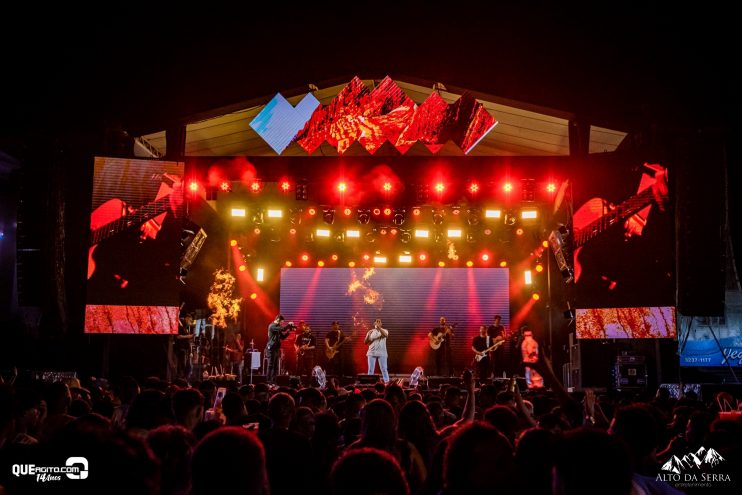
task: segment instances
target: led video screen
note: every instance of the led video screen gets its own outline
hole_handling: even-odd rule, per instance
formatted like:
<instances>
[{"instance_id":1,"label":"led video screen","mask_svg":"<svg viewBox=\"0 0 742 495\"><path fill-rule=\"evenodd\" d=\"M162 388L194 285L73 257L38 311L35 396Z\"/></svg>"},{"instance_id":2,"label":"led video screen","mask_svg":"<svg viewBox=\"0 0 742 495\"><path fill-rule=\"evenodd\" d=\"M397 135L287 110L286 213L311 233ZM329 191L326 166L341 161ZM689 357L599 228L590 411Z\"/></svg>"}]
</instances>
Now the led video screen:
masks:
<instances>
[{"instance_id":1,"label":"led video screen","mask_svg":"<svg viewBox=\"0 0 742 495\"><path fill-rule=\"evenodd\" d=\"M674 307L635 307L627 308L576 309L576 333L578 339L625 339L648 338L676 338L676 313Z\"/></svg>"},{"instance_id":2,"label":"led video screen","mask_svg":"<svg viewBox=\"0 0 742 495\"><path fill-rule=\"evenodd\" d=\"M738 291L728 290L725 295L725 314L721 317L691 317L683 315L679 316L679 337L680 365L688 367L742 367L742 295Z\"/></svg>"},{"instance_id":3,"label":"led video screen","mask_svg":"<svg viewBox=\"0 0 742 495\"><path fill-rule=\"evenodd\" d=\"M281 271L280 294L280 309L286 319L296 322L303 320L311 325L320 343L330 329L332 320L339 321L343 330L350 338L347 362L351 361L348 371L366 373L366 363L364 337L376 318L382 318L382 326L391 332L387 342L390 373L411 373L416 366L422 366L428 375L433 374L431 366L432 352L427 335L438 324L440 316L445 316L449 324L455 325L451 343L454 368L458 374L465 367L471 368L473 354L471 350L472 340L478 333L480 325L490 325L495 314L502 315L502 323L508 330L510 322L509 301L509 272L506 268L285 268Z\"/></svg>"},{"instance_id":4,"label":"led video screen","mask_svg":"<svg viewBox=\"0 0 742 495\"><path fill-rule=\"evenodd\" d=\"M574 213L572 217L571 242L573 251L576 307L581 308L616 308L658 306L675 306L675 261L673 201L668 169L660 164L628 162L624 159L593 159L575 168L573 187Z\"/></svg>"},{"instance_id":5,"label":"led video screen","mask_svg":"<svg viewBox=\"0 0 742 495\"><path fill-rule=\"evenodd\" d=\"M177 333L178 304L180 296L178 277L182 223L183 195L182 187L183 163L96 157L94 165L94 176L88 257L85 333L100 333L170 334Z\"/></svg>"}]
</instances>

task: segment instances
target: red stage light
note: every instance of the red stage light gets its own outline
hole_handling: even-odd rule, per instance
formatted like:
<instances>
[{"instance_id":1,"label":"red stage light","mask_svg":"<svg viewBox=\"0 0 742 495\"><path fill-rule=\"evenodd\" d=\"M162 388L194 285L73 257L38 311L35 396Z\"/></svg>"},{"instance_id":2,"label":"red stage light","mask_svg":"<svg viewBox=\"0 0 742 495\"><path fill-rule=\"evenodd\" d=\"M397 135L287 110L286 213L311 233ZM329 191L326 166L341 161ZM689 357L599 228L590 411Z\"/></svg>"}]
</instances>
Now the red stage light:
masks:
<instances>
[{"instance_id":1,"label":"red stage light","mask_svg":"<svg viewBox=\"0 0 742 495\"><path fill-rule=\"evenodd\" d=\"M538 301L540 298L540 294L538 293L533 293L532 295L532 299L536 301Z\"/></svg>"},{"instance_id":2,"label":"red stage light","mask_svg":"<svg viewBox=\"0 0 742 495\"><path fill-rule=\"evenodd\" d=\"M381 235L385 235L387 234L387 230L385 229L381 229L380 232Z\"/></svg>"},{"instance_id":3,"label":"red stage light","mask_svg":"<svg viewBox=\"0 0 742 495\"><path fill-rule=\"evenodd\" d=\"M537 264L535 268L536 272L543 272L544 268L543 265L539 264Z\"/></svg>"},{"instance_id":4,"label":"red stage light","mask_svg":"<svg viewBox=\"0 0 742 495\"><path fill-rule=\"evenodd\" d=\"M346 216L350 216L352 214L352 210L349 208L345 208L343 211L343 212Z\"/></svg>"},{"instance_id":5,"label":"red stage light","mask_svg":"<svg viewBox=\"0 0 742 495\"><path fill-rule=\"evenodd\" d=\"M418 256L418 257L420 261L426 261L427 259L427 255L423 253Z\"/></svg>"},{"instance_id":6,"label":"red stage light","mask_svg":"<svg viewBox=\"0 0 742 495\"><path fill-rule=\"evenodd\" d=\"M290 191L291 187L291 183L288 181L282 181L280 185L280 187L281 191L285 193Z\"/></svg>"},{"instance_id":7,"label":"red stage light","mask_svg":"<svg viewBox=\"0 0 742 495\"><path fill-rule=\"evenodd\" d=\"M419 216L421 214L421 210L418 208L414 208L412 211L413 215L415 216Z\"/></svg>"},{"instance_id":8,"label":"red stage light","mask_svg":"<svg viewBox=\"0 0 742 495\"><path fill-rule=\"evenodd\" d=\"M374 208L373 210L373 214L377 216L381 214L381 210L378 208Z\"/></svg>"},{"instance_id":9,"label":"red stage light","mask_svg":"<svg viewBox=\"0 0 742 495\"><path fill-rule=\"evenodd\" d=\"M301 260L305 262L309 260L309 256L306 254L305 254L301 256Z\"/></svg>"},{"instance_id":10,"label":"red stage light","mask_svg":"<svg viewBox=\"0 0 742 495\"><path fill-rule=\"evenodd\" d=\"M485 253L481 255L481 257L482 261L486 262L489 261L489 255L486 253Z\"/></svg>"},{"instance_id":11,"label":"red stage light","mask_svg":"<svg viewBox=\"0 0 742 495\"><path fill-rule=\"evenodd\" d=\"M348 264L348 266L352 268L355 267L356 263L354 261L350 261Z\"/></svg>"},{"instance_id":12,"label":"red stage light","mask_svg":"<svg viewBox=\"0 0 742 495\"><path fill-rule=\"evenodd\" d=\"M554 193L556 190L556 184L554 183L548 183L547 187L546 188L547 192L552 193Z\"/></svg>"},{"instance_id":13,"label":"red stage light","mask_svg":"<svg viewBox=\"0 0 742 495\"><path fill-rule=\"evenodd\" d=\"M367 261L371 258L370 257L368 254L364 254L363 257L364 260Z\"/></svg>"},{"instance_id":14,"label":"red stage light","mask_svg":"<svg viewBox=\"0 0 742 495\"><path fill-rule=\"evenodd\" d=\"M524 232L525 231L521 228L517 228L519 229L516 229L516 233L518 236L522 236Z\"/></svg>"},{"instance_id":15,"label":"red stage light","mask_svg":"<svg viewBox=\"0 0 742 495\"><path fill-rule=\"evenodd\" d=\"M439 267L445 267L445 262L441 261L439 261L438 264Z\"/></svg>"},{"instance_id":16,"label":"red stage light","mask_svg":"<svg viewBox=\"0 0 742 495\"><path fill-rule=\"evenodd\" d=\"M262 189L262 183L256 180L251 183L250 188L250 189L253 193L257 193L261 191Z\"/></svg>"},{"instance_id":17,"label":"red stage light","mask_svg":"<svg viewBox=\"0 0 742 495\"><path fill-rule=\"evenodd\" d=\"M470 184L468 189L471 194L476 194L479 190L479 184L475 182L474 182Z\"/></svg>"},{"instance_id":18,"label":"red stage light","mask_svg":"<svg viewBox=\"0 0 742 495\"><path fill-rule=\"evenodd\" d=\"M507 261L501 261L499 265L499 266L503 268L506 267L507 267Z\"/></svg>"},{"instance_id":19,"label":"red stage light","mask_svg":"<svg viewBox=\"0 0 742 495\"><path fill-rule=\"evenodd\" d=\"M237 246L237 244L238 244L236 240L232 239L231 241L230 239L230 246L233 247Z\"/></svg>"},{"instance_id":20,"label":"red stage light","mask_svg":"<svg viewBox=\"0 0 742 495\"><path fill-rule=\"evenodd\" d=\"M467 261L466 264L467 267L472 267L474 265L473 261Z\"/></svg>"},{"instance_id":21,"label":"red stage light","mask_svg":"<svg viewBox=\"0 0 742 495\"><path fill-rule=\"evenodd\" d=\"M256 293L251 293L250 298L252 300L256 300L258 296L257 295Z\"/></svg>"},{"instance_id":22,"label":"red stage light","mask_svg":"<svg viewBox=\"0 0 742 495\"><path fill-rule=\"evenodd\" d=\"M513 186L512 183L508 183L505 183L503 187L503 190L507 193L511 192L513 190Z\"/></svg>"},{"instance_id":23,"label":"red stage light","mask_svg":"<svg viewBox=\"0 0 742 495\"><path fill-rule=\"evenodd\" d=\"M231 182L229 181L222 181L219 187L222 192L231 192L232 188Z\"/></svg>"},{"instance_id":24,"label":"red stage light","mask_svg":"<svg viewBox=\"0 0 742 495\"><path fill-rule=\"evenodd\" d=\"M436 183L434 187L435 191L439 194L443 193L445 189L445 184L444 184L440 182L438 183Z\"/></svg>"},{"instance_id":25,"label":"red stage light","mask_svg":"<svg viewBox=\"0 0 742 495\"><path fill-rule=\"evenodd\" d=\"M392 235L396 235L398 232L399 231L395 228L393 228L390 230L390 234Z\"/></svg>"},{"instance_id":26,"label":"red stage light","mask_svg":"<svg viewBox=\"0 0 742 495\"><path fill-rule=\"evenodd\" d=\"M289 231L289 232L291 235L295 235L297 231L296 230L295 228L291 228Z\"/></svg>"},{"instance_id":27,"label":"red stage light","mask_svg":"<svg viewBox=\"0 0 742 495\"><path fill-rule=\"evenodd\" d=\"M310 216L312 216L316 215L317 211L315 208L309 208L308 212Z\"/></svg>"},{"instance_id":28,"label":"red stage light","mask_svg":"<svg viewBox=\"0 0 742 495\"><path fill-rule=\"evenodd\" d=\"M238 269L239 269L240 272L244 272L246 270L246 266L243 264L244 265L240 265Z\"/></svg>"},{"instance_id":29,"label":"red stage light","mask_svg":"<svg viewBox=\"0 0 742 495\"><path fill-rule=\"evenodd\" d=\"M292 266L292 262L288 260L285 262L285 266L287 267L291 267Z\"/></svg>"},{"instance_id":30,"label":"red stage light","mask_svg":"<svg viewBox=\"0 0 742 495\"><path fill-rule=\"evenodd\" d=\"M388 216L391 215L392 211L391 208L385 208L383 211L384 215Z\"/></svg>"},{"instance_id":31,"label":"red stage light","mask_svg":"<svg viewBox=\"0 0 742 495\"><path fill-rule=\"evenodd\" d=\"M259 235L261 232L260 228L255 228L254 230L254 234Z\"/></svg>"},{"instance_id":32,"label":"red stage light","mask_svg":"<svg viewBox=\"0 0 742 495\"><path fill-rule=\"evenodd\" d=\"M333 261L337 261L338 260L338 256L337 254L333 254L331 257L331 258Z\"/></svg>"},{"instance_id":33,"label":"red stage light","mask_svg":"<svg viewBox=\"0 0 742 495\"><path fill-rule=\"evenodd\" d=\"M199 189L199 185L197 181L190 181L188 185L188 189L193 193L197 192Z\"/></svg>"},{"instance_id":34,"label":"red stage light","mask_svg":"<svg viewBox=\"0 0 742 495\"><path fill-rule=\"evenodd\" d=\"M324 267L325 266L325 262L321 260L317 262L317 266L322 267Z\"/></svg>"},{"instance_id":35,"label":"red stage light","mask_svg":"<svg viewBox=\"0 0 742 495\"><path fill-rule=\"evenodd\" d=\"M389 182L385 182L382 187L384 192L391 192L392 188L392 184Z\"/></svg>"},{"instance_id":36,"label":"red stage light","mask_svg":"<svg viewBox=\"0 0 742 495\"><path fill-rule=\"evenodd\" d=\"M484 234L488 236L492 234L492 230L488 228L484 230Z\"/></svg>"},{"instance_id":37,"label":"red stage light","mask_svg":"<svg viewBox=\"0 0 742 495\"><path fill-rule=\"evenodd\" d=\"M346 192L348 187L346 183L344 182L339 182L337 185L337 190L341 193L342 193Z\"/></svg>"}]
</instances>

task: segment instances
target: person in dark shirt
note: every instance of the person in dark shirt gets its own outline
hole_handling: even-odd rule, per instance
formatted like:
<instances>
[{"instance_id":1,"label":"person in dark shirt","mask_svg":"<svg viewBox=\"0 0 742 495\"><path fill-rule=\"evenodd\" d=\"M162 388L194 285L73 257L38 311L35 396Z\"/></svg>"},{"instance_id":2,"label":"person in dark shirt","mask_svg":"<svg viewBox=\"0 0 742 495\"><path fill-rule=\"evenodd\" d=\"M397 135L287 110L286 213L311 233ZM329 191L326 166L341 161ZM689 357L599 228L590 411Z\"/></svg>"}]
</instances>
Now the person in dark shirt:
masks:
<instances>
[{"instance_id":1,"label":"person in dark shirt","mask_svg":"<svg viewBox=\"0 0 742 495\"><path fill-rule=\"evenodd\" d=\"M339 321L333 321L331 331L325 336L325 355L328 359L326 368L328 372L333 375L342 376L344 371L343 362L343 356L342 347L347 339L347 337L341 329Z\"/></svg>"},{"instance_id":2,"label":"person in dark shirt","mask_svg":"<svg viewBox=\"0 0 742 495\"><path fill-rule=\"evenodd\" d=\"M265 354L267 359L266 381L273 384L278 370L278 363L280 355L280 351L281 341L287 338L293 326L291 322L283 327L282 323L286 320L280 313L268 327L268 341Z\"/></svg>"},{"instance_id":3,"label":"person in dark shirt","mask_svg":"<svg viewBox=\"0 0 742 495\"><path fill-rule=\"evenodd\" d=\"M472 350L475 354L477 377L480 381L489 379L492 372L490 357L491 352L485 352L492 344L493 338L487 335L487 327L480 325L480 334L473 338L472 346Z\"/></svg>"},{"instance_id":4,"label":"person in dark shirt","mask_svg":"<svg viewBox=\"0 0 742 495\"><path fill-rule=\"evenodd\" d=\"M505 373L512 371L510 361L511 349L505 347L509 344L505 344L493 353L490 353L490 361L489 365L495 377L500 377ZM498 337L506 338L506 332L505 328L502 324L502 319L500 315L495 315L493 323L487 327L487 336L492 340Z\"/></svg>"},{"instance_id":5,"label":"person in dark shirt","mask_svg":"<svg viewBox=\"0 0 742 495\"><path fill-rule=\"evenodd\" d=\"M454 376L450 341L454 335L452 331L453 326L446 323L446 318L442 316L439 321L439 326L433 328L428 335L429 343L434 353L434 359L436 375L440 377L445 367L449 377Z\"/></svg>"},{"instance_id":6,"label":"person in dark shirt","mask_svg":"<svg viewBox=\"0 0 742 495\"><path fill-rule=\"evenodd\" d=\"M302 326L302 332L297 334L294 345L297 359L297 375L311 377L312 370L314 366L315 359L316 337L312 332L309 323Z\"/></svg>"}]
</instances>

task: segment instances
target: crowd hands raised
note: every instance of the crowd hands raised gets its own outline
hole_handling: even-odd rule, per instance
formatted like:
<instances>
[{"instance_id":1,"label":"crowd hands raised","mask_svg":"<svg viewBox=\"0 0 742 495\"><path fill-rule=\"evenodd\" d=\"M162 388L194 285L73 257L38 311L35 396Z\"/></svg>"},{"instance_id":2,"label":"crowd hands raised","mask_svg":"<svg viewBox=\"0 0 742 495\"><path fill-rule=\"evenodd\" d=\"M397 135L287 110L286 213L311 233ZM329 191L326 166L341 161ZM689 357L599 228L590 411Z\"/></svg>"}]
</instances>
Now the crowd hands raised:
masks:
<instances>
[{"instance_id":1,"label":"crowd hands raised","mask_svg":"<svg viewBox=\"0 0 742 495\"><path fill-rule=\"evenodd\" d=\"M702 402L692 394L672 400L663 388L653 397L614 393L567 393L546 360L527 364L543 376L548 389L520 391L516 381L477 386L468 370L462 375L462 387L443 385L440 390L407 389L394 381L365 388L341 387L332 379L325 388L274 387L263 383L230 388L216 405L217 384L210 382L165 381L152 377L139 381L127 376L112 382L90 379L81 384L76 379L49 384L31 381L0 384L0 494L29 493L44 486L24 484L5 469L10 463L28 462L42 465L44 460L81 455L91 460L88 481L72 486L76 493L193 495L208 494L422 494L628 494L683 493L656 478L664 461L702 447L715 449L724 459L729 473L742 473L742 420L720 419L716 401ZM740 493L734 481L714 492Z\"/></svg>"}]
</instances>

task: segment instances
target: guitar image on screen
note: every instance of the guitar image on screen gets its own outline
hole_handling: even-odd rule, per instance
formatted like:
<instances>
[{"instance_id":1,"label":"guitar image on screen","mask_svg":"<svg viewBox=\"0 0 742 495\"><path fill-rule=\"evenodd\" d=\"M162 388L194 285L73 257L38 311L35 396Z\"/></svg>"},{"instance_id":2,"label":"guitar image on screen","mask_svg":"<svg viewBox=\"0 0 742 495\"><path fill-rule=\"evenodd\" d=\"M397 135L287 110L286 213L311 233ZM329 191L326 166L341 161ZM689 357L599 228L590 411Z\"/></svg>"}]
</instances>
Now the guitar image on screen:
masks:
<instances>
[{"instance_id":1,"label":"guitar image on screen","mask_svg":"<svg viewBox=\"0 0 742 495\"><path fill-rule=\"evenodd\" d=\"M101 242L135 228L140 228L140 241L144 242L148 239L155 239L160 230L162 223L167 212L173 210L183 202L182 185L179 178L166 174L153 175L152 179L159 178L163 181L159 189L155 200L136 209L117 198L110 199L95 209L91 214L91 227L87 277L89 281L96 271L95 252ZM122 279L121 284L126 283Z\"/></svg>"},{"instance_id":2,"label":"guitar image on screen","mask_svg":"<svg viewBox=\"0 0 742 495\"><path fill-rule=\"evenodd\" d=\"M645 175L638 192L618 205L614 205L602 198L593 198L584 203L572 216L574 238L572 240L574 268L570 267L565 255L567 230L563 227L552 231L549 237L549 243L557 261L558 266L567 283L580 280L583 270L579 257L584 246L616 225L624 223L626 239L641 234L646 222L648 211L652 204L656 204L663 210L668 198L667 169L655 164L645 164L646 167L654 172L654 178Z\"/></svg>"}]
</instances>

